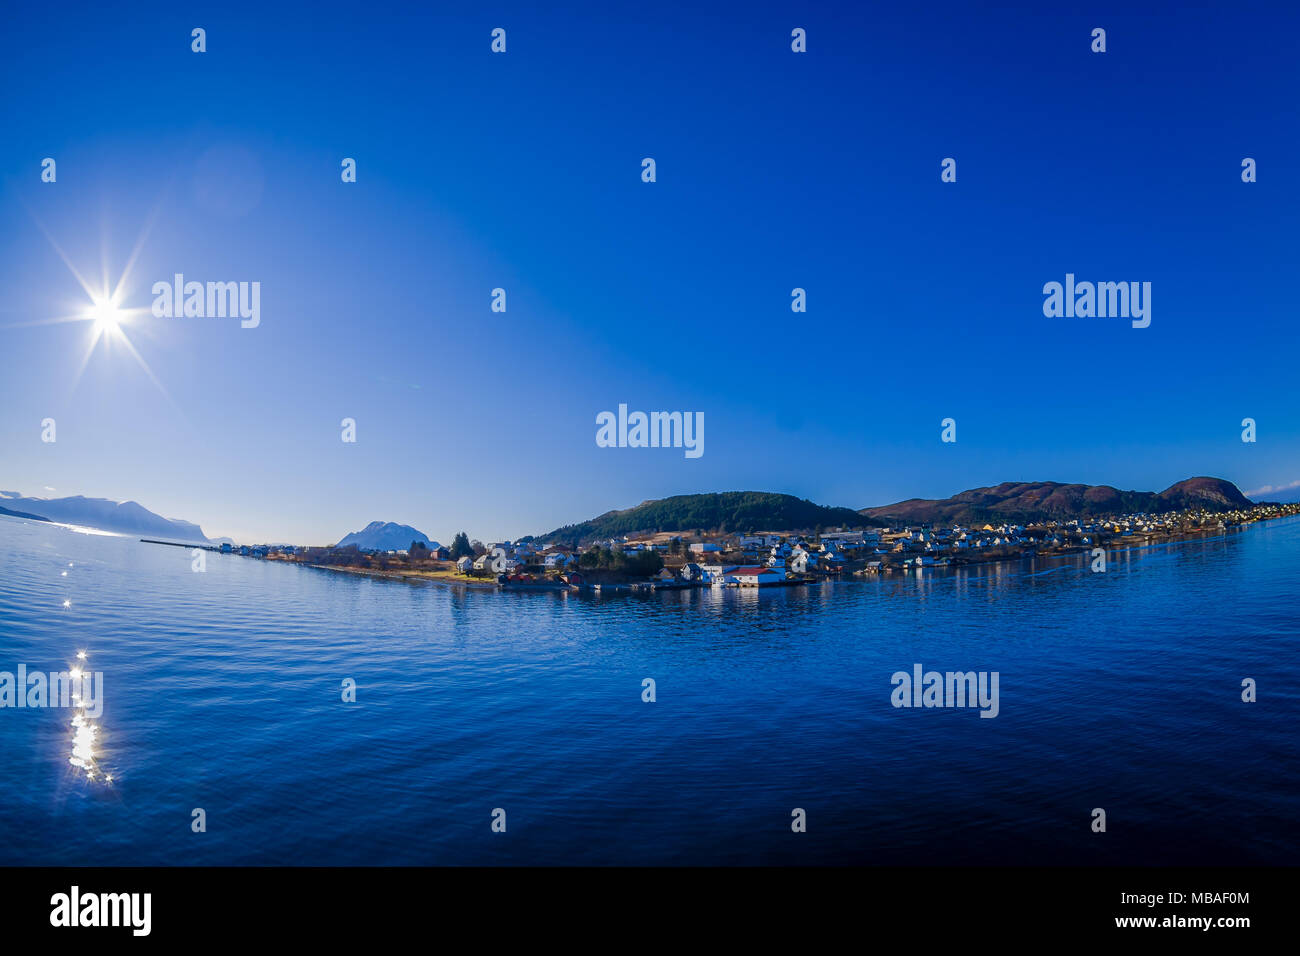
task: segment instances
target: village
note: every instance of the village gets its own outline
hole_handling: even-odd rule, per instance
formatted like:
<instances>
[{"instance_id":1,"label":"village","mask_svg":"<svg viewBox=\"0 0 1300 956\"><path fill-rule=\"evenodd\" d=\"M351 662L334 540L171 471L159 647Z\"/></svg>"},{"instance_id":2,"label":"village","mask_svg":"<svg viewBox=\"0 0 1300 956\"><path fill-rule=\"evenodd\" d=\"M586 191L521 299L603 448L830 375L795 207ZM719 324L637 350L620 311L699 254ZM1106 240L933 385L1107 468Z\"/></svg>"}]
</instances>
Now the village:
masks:
<instances>
[{"instance_id":1,"label":"village","mask_svg":"<svg viewBox=\"0 0 1300 956\"><path fill-rule=\"evenodd\" d=\"M256 558L294 562L320 568L399 578L426 578L471 586L524 590L649 591L701 587L766 587L804 585L834 578L855 578L943 569L981 563L1138 547L1169 541L1220 534L1251 523L1300 513L1300 504L1267 504L1229 512L1191 511L1028 523L986 523L976 526L882 528L866 530L815 529L799 532L664 532L631 534L588 542L541 542L531 537L484 544L459 534L453 548L416 541L407 549L381 551L351 547L236 546L228 543L215 550Z\"/></svg>"}]
</instances>

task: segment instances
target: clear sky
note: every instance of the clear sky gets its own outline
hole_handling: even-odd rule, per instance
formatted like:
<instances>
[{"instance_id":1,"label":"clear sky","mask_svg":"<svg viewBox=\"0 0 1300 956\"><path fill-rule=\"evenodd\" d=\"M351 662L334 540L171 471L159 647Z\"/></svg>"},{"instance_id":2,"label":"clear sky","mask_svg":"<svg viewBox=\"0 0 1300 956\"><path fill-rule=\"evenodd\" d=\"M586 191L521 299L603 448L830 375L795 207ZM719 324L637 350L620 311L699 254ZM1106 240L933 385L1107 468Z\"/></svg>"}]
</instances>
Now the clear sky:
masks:
<instances>
[{"instance_id":1,"label":"clear sky","mask_svg":"<svg viewBox=\"0 0 1300 956\"><path fill-rule=\"evenodd\" d=\"M1009 480L1065 480L1157 491L1194 474L1227 477L1248 492L1300 481L1296 318L1300 17L1294 5L1099 5L1086 14L972 5L758 4L720 6L490 4L481 13L431 4L318 4L281 14L271 4L14 6L0 37L0 489L122 498L240 539L327 543L376 519L407 523L444 542L460 528L485 541L539 532L644 500L694 491L771 490L855 508ZM151 285L178 272L195 281L260 281L260 327L244 330L237 319L153 318ZM1045 318L1042 287L1072 272L1080 280L1152 282L1150 328L1114 318ZM595 416L618 408L704 412L705 450L597 448ZM93 286L116 283L138 245L121 304L139 310L122 328L146 368L109 334L80 369L93 324L46 322L91 304L63 257ZM807 314L791 313L792 288L807 289ZM357 159L357 183L340 182L342 158ZM808 53L790 51L792 28L806 28ZM1242 158L1258 161L1258 183L1241 182ZM191 53L191 28L206 29L207 53ZM1107 29L1107 52L1090 52L1092 28ZM492 28L507 30L506 54L490 52ZM957 443L939 441L943 418L957 420ZM1241 442L1242 418L1258 421L1258 442ZM957 182L939 181L944 157L957 159ZM657 182L641 182L642 158L657 160ZM57 160L57 182L40 182L44 157ZM42 419L56 419L57 442L41 442ZM507 312L489 309L495 287L507 290ZM357 442L340 440L346 417L357 420Z\"/></svg>"}]
</instances>

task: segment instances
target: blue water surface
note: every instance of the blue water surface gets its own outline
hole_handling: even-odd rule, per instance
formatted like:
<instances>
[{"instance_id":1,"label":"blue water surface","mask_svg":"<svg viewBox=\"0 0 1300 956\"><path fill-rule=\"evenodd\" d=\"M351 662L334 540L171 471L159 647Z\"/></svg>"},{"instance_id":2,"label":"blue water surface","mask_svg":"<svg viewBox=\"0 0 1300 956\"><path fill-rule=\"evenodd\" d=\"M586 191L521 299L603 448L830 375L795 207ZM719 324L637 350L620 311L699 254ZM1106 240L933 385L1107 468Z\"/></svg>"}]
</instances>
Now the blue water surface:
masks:
<instances>
[{"instance_id":1,"label":"blue water surface","mask_svg":"<svg viewBox=\"0 0 1300 956\"><path fill-rule=\"evenodd\" d=\"M793 588L710 590L610 596L486 592L375 579L213 553L197 574L189 550L0 517L0 671L65 671L81 650L106 683L92 778L72 764L71 710L0 709L0 864L1297 864L1300 810L1296 723L1300 715L1300 519L1284 519L1215 538L1113 554L1103 575L1078 556ZM998 671L1001 712L892 707L892 673L924 669ZM1242 702L1242 679L1257 681L1258 702ZM1092 832L1093 808L1106 810L1107 832ZM793 809L806 811L807 832L791 832ZM643 678L655 680L656 702L642 702ZM492 832L494 809L505 810L506 833ZM357 681L356 703L342 701L346 678ZM206 811L206 832L192 832L194 809Z\"/></svg>"}]
</instances>

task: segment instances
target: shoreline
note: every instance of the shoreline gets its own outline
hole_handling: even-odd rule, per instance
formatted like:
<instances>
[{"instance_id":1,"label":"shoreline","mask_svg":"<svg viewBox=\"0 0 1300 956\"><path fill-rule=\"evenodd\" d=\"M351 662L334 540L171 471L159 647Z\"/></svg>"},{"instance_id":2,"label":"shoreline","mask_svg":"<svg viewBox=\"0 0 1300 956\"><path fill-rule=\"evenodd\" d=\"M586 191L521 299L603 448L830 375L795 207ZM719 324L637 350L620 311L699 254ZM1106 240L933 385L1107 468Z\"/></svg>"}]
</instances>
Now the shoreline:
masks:
<instances>
[{"instance_id":1,"label":"shoreline","mask_svg":"<svg viewBox=\"0 0 1300 956\"><path fill-rule=\"evenodd\" d=\"M466 578L456 578L436 572L414 570L403 571L380 570L356 567L332 565L309 564L302 562L279 562L314 569L395 580L432 582L452 587L464 587L477 590L504 590L496 581L491 582Z\"/></svg>"},{"instance_id":2,"label":"shoreline","mask_svg":"<svg viewBox=\"0 0 1300 956\"><path fill-rule=\"evenodd\" d=\"M783 586L815 586L830 581L856 581L945 572L990 565L1014 564L1020 566L1040 560L1099 560L1098 550L1111 557L1192 542L1227 541L1251 527L1272 525L1280 520L1300 518L1300 506L1290 505L1282 511L1220 522L1215 526L1187 526L1106 535L1091 544L1059 543L1044 549L1045 541L1015 542L1000 548L959 551L949 546L933 549L896 548L887 553L861 556L801 572L774 567L769 570L784 572L782 580L716 582L685 574L684 566L660 564L676 576L668 579L616 576L612 579L573 581L537 569L506 580L493 576L469 576L449 565L406 567L402 558L393 563L380 558L381 567L344 563L323 563L334 554L287 554L259 545L252 554L232 554L328 571L408 582L428 582L467 590L566 593L642 593L666 590L693 590L697 588L734 587L768 589ZM712 557L732 567L753 567L753 555L727 556L725 551ZM215 551L219 549L140 537L140 543Z\"/></svg>"},{"instance_id":3,"label":"shoreline","mask_svg":"<svg viewBox=\"0 0 1300 956\"><path fill-rule=\"evenodd\" d=\"M1073 556L1089 556L1093 550L1099 548L1109 555L1156 548L1197 541L1227 540L1251 527L1300 516L1292 513L1226 527L1197 531L1184 531L1163 535L1134 535L1091 545L1075 545L1043 551L1027 551L1015 554L974 556L958 555L945 555L945 563L923 566L921 570L938 571L992 564L1041 559L1067 558ZM864 569L846 572L849 577L871 577L913 572L917 568L901 563L891 564L877 572L868 572Z\"/></svg>"},{"instance_id":4,"label":"shoreline","mask_svg":"<svg viewBox=\"0 0 1300 956\"><path fill-rule=\"evenodd\" d=\"M1078 556L1087 561L1091 548L1080 547L1050 552L980 558L962 558L955 562L918 568L896 565L885 571L868 573L864 570L806 576L762 587L729 585L721 587L694 583L657 587L650 581L581 588L556 583L532 587L503 585L493 581L457 577L444 572L415 570L407 571L381 570L357 567L284 562L314 569L411 583L426 582L481 591L561 593L584 594L589 597L620 595L641 595L663 591L718 590L743 590L774 591L793 586L819 586L826 583L864 584L889 578L903 579L912 578L922 572L945 575L956 571L1000 564L1022 564L1037 560L1061 560ZM1231 539L1251 527L1264 525L1300 515L1286 515L1234 526L1230 529L1207 529L1203 532L1185 532L1152 540L1150 535L1139 543L1103 548L1108 555L1150 550L1181 544Z\"/></svg>"}]
</instances>

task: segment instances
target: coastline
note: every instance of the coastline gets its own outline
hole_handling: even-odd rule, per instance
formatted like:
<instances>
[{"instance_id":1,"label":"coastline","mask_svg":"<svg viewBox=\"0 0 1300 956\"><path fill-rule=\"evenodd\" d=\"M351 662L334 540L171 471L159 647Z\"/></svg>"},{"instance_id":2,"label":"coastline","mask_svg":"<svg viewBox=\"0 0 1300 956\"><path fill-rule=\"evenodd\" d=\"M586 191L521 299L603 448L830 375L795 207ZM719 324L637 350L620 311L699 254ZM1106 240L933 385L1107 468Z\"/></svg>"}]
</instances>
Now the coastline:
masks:
<instances>
[{"instance_id":1,"label":"coastline","mask_svg":"<svg viewBox=\"0 0 1300 956\"><path fill-rule=\"evenodd\" d=\"M569 559L555 564L533 548L507 542L489 555L505 564L505 572L487 573L483 553L475 563L480 570L472 575L443 556L431 559L418 549L413 552L282 546L191 545L148 538L138 539L143 543L201 550L411 583L420 581L469 590L565 593L640 593L701 588L815 586L828 581L855 581L946 572L986 565L1031 565L1038 560L1094 561L1094 570L1106 570L1103 555L1115 556L1183 543L1227 540L1249 527L1300 516L1300 504L1258 505L1246 512L1188 512L1153 521L1142 515L1094 519L1087 526L1061 521L1026 527L1004 525L1000 527L884 530L854 544L846 533L817 531L780 536L767 561L753 539L765 547L775 535L727 536L725 532L696 533L719 544L684 550L680 537L664 540L669 533L652 533L591 545L579 564L576 553L563 548L554 553Z\"/></svg>"},{"instance_id":2,"label":"coastline","mask_svg":"<svg viewBox=\"0 0 1300 956\"><path fill-rule=\"evenodd\" d=\"M285 563L321 570L406 582L429 582L445 586L482 591L568 593L596 595L656 593L660 591L731 589L734 585L718 588L705 584L677 584L655 587L653 582L628 582L596 588L589 586L584 588L548 583L536 586L500 584L494 581L465 578L454 573L423 570L382 570L352 566L328 565L290 561ZM994 556L964 557L946 564L917 568L895 565L878 573L869 573L862 569L832 574L810 574L781 582L785 586L815 586L830 582L863 584L885 578L913 577L922 573L941 576L957 571L1001 564L1021 565L1038 560L1059 560L1077 556L1087 559L1090 548L1077 547L1041 552ZM1144 536L1142 541L1124 542L1122 547L1106 547L1107 554L1121 554L1154 550L1180 544L1232 539L1251 527L1268 525L1277 521L1300 518L1296 513L1234 525L1226 529L1213 529L1158 536ZM783 589L766 587L755 590Z\"/></svg>"},{"instance_id":3,"label":"coastline","mask_svg":"<svg viewBox=\"0 0 1300 956\"><path fill-rule=\"evenodd\" d=\"M456 578L444 573L414 570L403 571L380 570L350 566L311 564L300 562L283 562L314 569L396 580L430 582L452 587L462 587L478 590L499 590L503 589L495 581L491 582L462 578Z\"/></svg>"}]
</instances>

